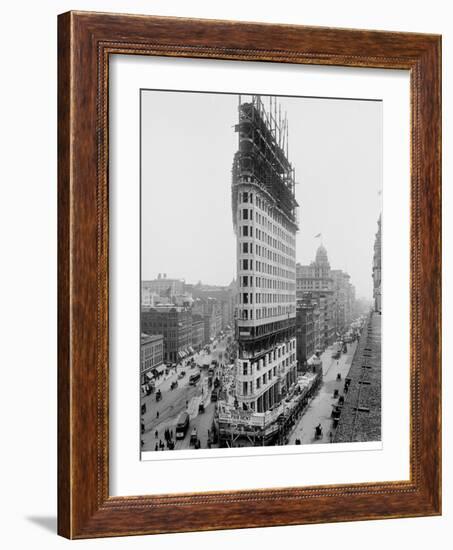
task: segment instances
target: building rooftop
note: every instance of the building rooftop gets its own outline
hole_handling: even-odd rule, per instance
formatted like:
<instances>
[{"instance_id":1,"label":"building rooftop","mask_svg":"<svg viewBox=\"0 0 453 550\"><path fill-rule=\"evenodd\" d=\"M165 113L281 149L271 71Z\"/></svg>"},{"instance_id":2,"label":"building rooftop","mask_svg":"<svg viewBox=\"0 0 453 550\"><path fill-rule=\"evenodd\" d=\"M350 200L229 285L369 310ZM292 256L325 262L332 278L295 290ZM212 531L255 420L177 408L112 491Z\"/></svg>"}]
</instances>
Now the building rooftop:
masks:
<instances>
[{"instance_id":1,"label":"building rooftop","mask_svg":"<svg viewBox=\"0 0 453 550\"><path fill-rule=\"evenodd\" d=\"M346 379L350 380L339 422L334 438L335 442L381 441L381 315L373 312L368 319L362 331L356 352Z\"/></svg>"},{"instance_id":2,"label":"building rooftop","mask_svg":"<svg viewBox=\"0 0 453 550\"><path fill-rule=\"evenodd\" d=\"M150 335L145 333L141 333L141 344L147 344L158 341L163 339L163 335L154 334Z\"/></svg>"},{"instance_id":3,"label":"building rooftop","mask_svg":"<svg viewBox=\"0 0 453 550\"><path fill-rule=\"evenodd\" d=\"M323 244L321 244L318 248L316 253L315 262L319 264L328 264L328 258L327 251Z\"/></svg>"},{"instance_id":4,"label":"building rooftop","mask_svg":"<svg viewBox=\"0 0 453 550\"><path fill-rule=\"evenodd\" d=\"M183 306L179 306L172 304L157 304L154 306L142 306L142 312L148 312L153 310L160 313L174 312L178 312L178 313L190 310L187 307Z\"/></svg>"}]
</instances>

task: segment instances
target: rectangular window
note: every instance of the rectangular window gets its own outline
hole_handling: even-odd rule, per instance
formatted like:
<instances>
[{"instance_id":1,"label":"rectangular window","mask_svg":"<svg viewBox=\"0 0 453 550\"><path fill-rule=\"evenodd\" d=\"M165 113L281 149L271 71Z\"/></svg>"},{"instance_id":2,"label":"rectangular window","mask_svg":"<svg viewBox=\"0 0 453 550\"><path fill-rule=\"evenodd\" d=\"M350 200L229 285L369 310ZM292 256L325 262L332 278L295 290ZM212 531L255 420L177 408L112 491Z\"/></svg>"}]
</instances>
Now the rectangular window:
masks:
<instances>
[{"instance_id":1,"label":"rectangular window","mask_svg":"<svg viewBox=\"0 0 453 550\"><path fill-rule=\"evenodd\" d=\"M246 376L248 375L248 365L249 364L245 363L243 365L243 375Z\"/></svg>"},{"instance_id":2,"label":"rectangular window","mask_svg":"<svg viewBox=\"0 0 453 550\"><path fill-rule=\"evenodd\" d=\"M243 195L243 202L248 202L248 192L244 192Z\"/></svg>"},{"instance_id":3,"label":"rectangular window","mask_svg":"<svg viewBox=\"0 0 453 550\"><path fill-rule=\"evenodd\" d=\"M248 226L243 226L242 230L243 234L243 236L248 236Z\"/></svg>"},{"instance_id":4,"label":"rectangular window","mask_svg":"<svg viewBox=\"0 0 453 550\"><path fill-rule=\"evenodd\" d=\"M249 243L245 242L243 244L243 253L248 253L248 244Z\"/></svg>"},{"instance_id":5,"label":"rectangular window","mask_svg":"<svg viewBox=\"0 0 453 550\"><path fill-rule=\"evenodd\" d=\"M243 276L242 281L242 285L243 287L247 287L248 285L248 276Z\"/></svg>"},{"instance_id":6,"label":"rectangular window","mask_svg":"<svg viewBox=\"0 0 453 550\"><path fill-rule=\"evenodd\" d=\"M244 220L248 220L248 209L245 209L245 207L242 211L242 219Z\"/></svg>"},{"instance_id":7,"label":"rectangular window","mask_svg":"<svg viewBox=\"0 0 453 550\"><path fill-rule=\"evenodd\" d=\"M247 390L248 386L247 382L243 382L243 395L247 395Z\"/></svg>"}]
</instances>

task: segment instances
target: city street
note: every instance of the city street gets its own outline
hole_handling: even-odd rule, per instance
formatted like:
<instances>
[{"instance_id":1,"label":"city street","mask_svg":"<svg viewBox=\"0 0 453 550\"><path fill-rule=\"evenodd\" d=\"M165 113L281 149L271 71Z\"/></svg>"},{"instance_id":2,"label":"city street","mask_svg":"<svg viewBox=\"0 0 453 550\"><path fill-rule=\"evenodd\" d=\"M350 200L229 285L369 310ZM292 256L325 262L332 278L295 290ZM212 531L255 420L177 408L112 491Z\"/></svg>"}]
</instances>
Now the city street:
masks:
<instances>
[{"instance_id":1,"label":"city street","mask_svg":"<svg viewBox=\"0 0 453 550\"><path fill-rule=\"evenodd\" d=\"M176 425L179 415L184 411L189 412L190 424L184 439L176 441L175 450L190 448L190 433L195 427L202 448L207 448L208 431L212 426L215 408L215 404L211 402L211 394L212 388L208 388L208 369L202 365L210 365L214 359L220 363L224 360L228 335L210 345L211 350L210 354L203 350L193 355L195 366L191 367L188 360L184 361L165 375L156 383L155 390L151 395L142 397L141 404L146 404L146 412L141 416L145 426L145 430L141 437L143 451L154 451L161 441L165 443L164 433L167 429L172 431L174 440ZM189 377L199 371L201 375L200 380L193 386L189 385ZM162 398L156 402L156 393L160 389ZM177 381L178 386L172 390L171 384ZM200 413L199 408L200 404L204 405L204 412ZM180 379L182 371L186 374ZM218 374L215 372L214 377Z\"/></svg>"},{"instance_id":2,"label":"city street","mask_svg":"<svg viewBox=\"0 0 453 550\"><path fill-rule=\"evenodd\" d=\"M289 438L289 444L295 444L296 439L300 440L301 444L324 443L330 443L330 439L329 432L333 433L331 416L332 406L337 403L337 399L333 398L334 391L338 389L341 396L345 378L349 371L356 347L358 342L347 344L348 350L346 354L342 354L338 360L332 358L332 353L335 351L333 346L328 347L321 356L323 367L323 381L318 393L309 404L298 422L295 426ZM315 427L321 424L323 433L321 439L315 439ZM341 380L336 380L339 372L341 376Z\"/></svg>"}]
</instances>

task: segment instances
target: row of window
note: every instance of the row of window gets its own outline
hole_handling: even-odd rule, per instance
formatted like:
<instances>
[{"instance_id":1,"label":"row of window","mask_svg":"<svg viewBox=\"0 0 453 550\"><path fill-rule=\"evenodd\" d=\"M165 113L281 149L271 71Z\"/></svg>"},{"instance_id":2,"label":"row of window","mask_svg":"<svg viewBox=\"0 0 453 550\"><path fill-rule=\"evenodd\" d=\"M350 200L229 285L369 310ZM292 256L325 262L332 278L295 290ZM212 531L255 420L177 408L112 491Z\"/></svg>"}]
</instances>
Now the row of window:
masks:
<instances>
[{"instance_id":1,"label":"row of window","mask_svg":"<svg viewBox=\"0 0 453 550\"><path fill-rule=\"evenodd\" d=\"M239 235L243 237L253 237L255 234L255 238L276 249L284 252L289 256L295 258L295 247L294 249L295 242L290 246L286 246L278 239L276 239L271 236L258 228L255 228L255 233L254 232L254 226L246 224L241 224L239 230Z\"/></svg>"},{"instance_id":2,"label":"row of window","mask_svg":"<svg viewBox=\"0 0 453 550\"><path fill-rule=\"evenodd\" d=\"M255 254L260 257L265 258L276 263L290 267L294 268L296 263L294 259L285 256L277 252L274 252L265 247L261 245L255 244L255 245L251 242L243 241L240 243L242 254L253 254L255 249Z\"/></svg>"},{"instance_id":3,"label":"row of window","mask_svg":"<svg viewBox=\"0 0 453 550\"><path fill-rule=\"evenodd\" d=\"M157 366L161 364L163 360L163 353L155 357L141 362L141 372Z\"/></svg>"},{"instance_id":4,"label":"row of window","mask_svg":"<svg viewBox=\"0 0 453 550\"><path fill-rule=\"evenodd\" d=\"M264 355L258 360L252 361L243 361L242 363L243 375L253 374L254 369L259 370L276 361L281 358L285 355L296 349L296 341L297 340L293 339L281 346L270 351Z\"/></svg>"},{"instance_id":5,"label":"row of window","mask_svg":"<svg viewBox=\"0 0 453 550\"><path fill-rule=\"evenodd\" d=\"M255 319L258 320L284 315L288 315L295 312L296 308L293 304L288 306L264 307L255 309ZM254 320L253 309L240 309L238 312L238 319L245 321Z\"/></svg>"},{"instance_id":6,"label":"row of window","mask_svg":"<svg viewBox=\"0 0 453 550\"><path fill-rule=\"evenodd\" d=\"M296 286L294 282L283 281L269 278L249 275L243 275L240 279L240 287L251 287L255 286L258 288L265 288L277 290L295 291Z\"/></svg>"},{"instance_id":7,"label":"row of window","mask_svg":"<svg viewBox=\"0 0 453 550\"><path fill-rule=\"evenodd\" d=\"M254 380L246 381L242 381L242 395L245 396L249 395L253 395L255 387L256 392L257 391L273 380L277 375L277 365L265 373ZM291 357L282 362L281 368L285 369L290 366L291 362L295 362L295 353Z\"/></svg>"},{"instance_id":8,"label":"row of window","mask_svg":"<svg viewBox=\"0 0 453 550\"><path fill-rule=\"evenodd\" d=\"M327 283L323 283L310 281L303 281L297 280L297 288L300 289L305 289L309 288L322 289L329 290L329 286Z\"/></svg>"},{"instance_id":9,"label":"row of window","mask_svg":"<svg viewBox=\"0 0 453 550\"><path fill-rule=\"evenodd\" d=\"M285 278L290 280L294 280L294 271L290 271L286 269L280 267L272 266L264 262L259 261L255 259L255 271L259 273L264 273L278 277ZM246 271L254 271L254 260L245 258L239 260L239 269Z\"/></svg>"},{"instance_id":10,"label":"row of window","mask_svg":"<svg viewBox=\"0 0 453 550\"><path fill-rule=\"evenodd\" d=\"M142 355L144 358L148 358L158 353L162 352L163 347L163 343L158 343L160 344L150 345L142 345Z\"/></svg>"},{"instance_id":11,"label":"row of window","mask_svg":"<svg viewBox=\"0 0 453 550\"><path fill-rule=\"evenodd\" d=\"M266 303L279 303L281 304L289 302L293 302L295 298L294 294L285 294L263 293L255 293L255 304ZM239 304L254 304L254 293L243 292L239 294Z\"/></svg>"},{"instance_id":12,"label":"row of window","mask_svg":"<svg viewBox=\"0 0 453 550\"><path fill-rule=\"evenodd\" d=\"M178 338L178 337L183 338L191 333L191 327L181 327L180 330L168 330L160 325L155 326L151 325L144 326L144 330L152 334L162 334L165 339Z\"/></svg>"},{"instance_id":13,"label":"row of window","mask_svg":"<svg viewBox=\"0 0 453 550\"><path fill-rule=\"evenodd\" d=\"M292 242L288 234L280 230L280 228L263 215L256 211L251 208L241 208L241 220L247 220L254 221L262 227L276 235L280 238L288 242ZM255 216L252 215L255 213Z\"/></svg>"},{"instance_id":14,"label":"row of window","mask_svg":"<svg viewBox=\"0 0 453 550\"><path fill-rule=\"evenodd\" d=\"M273 369L269 370L268 373L263 373L262 377L258 377L255 381L255 387L257 391L263 386L264 386L273 379L276 375L276 367ZM242 384L242 395L246 396L254 393L254 381L244 381Z\"/></svg>"},{"instance_id":15,"label":"row of window","mask_svg":"<svg viewBox=\"0 0 453 550\"><path fill-rule=\"evenodd\" d=\"M279 225L271 224L272 229L275 234L277 234L280 239L283 239L290 243L295 244L295 239L291 236L291 232L294 232L294 226L287 221L285 217L266 201L257 194L255 203L257 207ZM248 203L253 204L253 193L247 191L239 193L239 203ZM285 231L281 229L283 227Z\"/></svg>"}]
</instances>

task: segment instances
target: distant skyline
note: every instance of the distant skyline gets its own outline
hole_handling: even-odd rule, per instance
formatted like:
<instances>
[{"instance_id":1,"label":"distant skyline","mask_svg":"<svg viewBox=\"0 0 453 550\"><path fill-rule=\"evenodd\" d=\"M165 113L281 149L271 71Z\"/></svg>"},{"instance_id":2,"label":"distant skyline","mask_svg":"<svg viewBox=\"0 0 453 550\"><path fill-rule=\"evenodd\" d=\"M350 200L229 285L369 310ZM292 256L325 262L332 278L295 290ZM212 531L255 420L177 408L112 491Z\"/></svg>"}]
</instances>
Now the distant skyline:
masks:
<instances>
[{"instance_id":1,"label":"distant skyline","mask_svg":"<svg viewBox=\"0 0 453 550\"><path fill-rule=\"evenodd\" d=\"M228 285L236 274L236 243L233 229L231 207L231 168L238 141L234 126L237 121L238 96L234 94L142 91L142 280L155 279L160 272L195 284L200 280L205 284ZM296 198L299 204L299 231L297 235L296 262L310 264L322 239L314 237L320 233L332 268L349 272L358 297L372 298L372 280L371 276L374 240L382 202L382 103L374 101L281 97L279 101L289 117L289 158L296 170ZM264 104L268 106L268 97L263 97Z\"/></svg>"}]
</instances>

